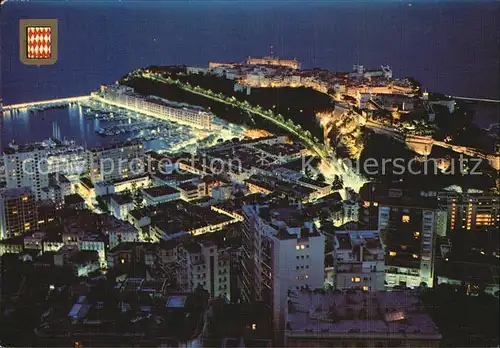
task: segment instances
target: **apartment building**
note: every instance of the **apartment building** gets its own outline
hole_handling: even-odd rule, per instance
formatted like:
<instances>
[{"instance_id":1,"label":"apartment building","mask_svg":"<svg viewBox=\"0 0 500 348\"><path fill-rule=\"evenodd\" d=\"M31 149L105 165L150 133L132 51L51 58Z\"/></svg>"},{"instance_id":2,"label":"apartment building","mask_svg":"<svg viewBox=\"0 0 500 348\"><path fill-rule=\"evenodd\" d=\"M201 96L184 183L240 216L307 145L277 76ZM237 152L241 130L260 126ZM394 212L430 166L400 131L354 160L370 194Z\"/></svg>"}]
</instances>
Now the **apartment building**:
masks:
<instances>
[{"instance_id":1,"label":"apartment building","mask_svg":"<svg viewBox=\"0 0 500 348\"><path fill-rule=\"evenodd\" d=\"M396 285L414 287L424 284L429 287L433 286L435 262L435 242L437 234L442 234L445 227L442 222L446 220L446 213L438 210L436 200L431 198L402 196L401 191L393 190L393 194L388 197L379 198L379 207L378 227L385 239L386 253L386 281L389 288Z\"/></svg>"},{"instance_id":2,"label":"apartment building","mask_svg":"<svg viewBox=\"0 0 500 348\"><path fill-rule=\"evenodd\" d=\"M5 167L6 187L16 189L14 188L31 187L36 200L40 200L45 198L44 191L49 185L49 174L47 156L47 150L38 144L14 145L11 144L8 148L4 150L3 159Z\"/></svg>"},{"instance_id":3,"label":"apartment building","mask_svg":"<svg viewBox=\"0 0 500 348\"><path fill-rule=\"evenodd\" d=\"M384 260L385 258L383 245L378 230L351 231L347 230L343 231L337 230L333 238L333 251L326 255L325 262L325 281L331 285L336 289L342 290L353 289L368 291L384 290L385 272Z\"/></svg>"},{"instance_id":4,"label":"apartment building","mask_svg":"<svg viewBox=\"0 0 500 348\"><path fill-rule=\"evenodd\" d=\"M15 188L0 190L0 239L5 239L15 237L27 232L33 231L37 227L38 219L37 207L34 193L27 187Z\"/></svg>"},{"instance_id":5,"label":"apartment building","mask_svg":"<svg viewBox=\"0 0 500 348\"><path fill-rule=\"evenodd\" d=\"M273 312L273 323L276 334L285 328L284 315L288 290L312 289L321 288L324 283L324 261L325 237L312 222L308 220L297 206L275 207L268 205L244 205L243 210L244 221L243 238L242 297L248 301L263 300L271 305Z\"/></svg>"},{"instance_id":6,"label":"apartment building","mask_svg":"<svg viewBox=\"0 0 500 348\"><path fill-rule=\"evenodd\" d=\"M476 231L488 229L497 230L500 226L500 207L499 203L500 199L497 195L480 193L460 193L452 191L440 192L437 197L440 208L447 212L447 231L451 232L463 230L472 231Z\"/></svg>"},{"instance_id":7,"label":"apartment building","mask_svg":"<svg viewBox=\"0 0 500 348\"><path fill-rule=\"evenodd\" d=\"M180 265L180 285L183 291L194 291L196 288L201 287L209 292L211 297L217 297L222 296L230 300L231 289L230 268L230 251L226 248L221 248L211 241L201 240L182 244L177 251L178 261Z\"/></svg>"},{"instance_id":8,"label":"apartment building","mask_svg":"<svg viewBox=\"0 0 500 348\"><path fill-rule=\"evenodd\" d=\"M176 189L172 187L164 185L166 186L163 186L147 188L141 190L145 201L148 206L152 205L156 205L179 199L181 197L181 193Z\"/></svg>"},{"instance_id":9,"label":"apartment building","mask_svg":"<svg viewBox=\"0 0 500 348\"><path fill-rule=\"evenodd\" d=\"M90 169L90 176L93 183L104 181L110 181L130 178L142 175L144 172L144 151L142 143L137 141L123 143L111 144L107 146L98 148L91 149L88 153L88 161Z\"/></svg>"},{"instance_id":10,"label":"apartment building","mask_svg":"<svg viewBox=\"0 0 500 348\"><path fill-rule=\"evenodd\" d=\"M110 201L109 205L111 214L118 219L126 221L129 213L131 211L134 209L134 202L132 197L128 195L123 195L115 194L110 197Z\"/></svg>"},{"instance_id":11,"label":"apartment building","mask_svg":"<svg viewBox=\"0 0 500 348\"><path fill-rule=\"evenodd\" d=\"M144 96L134 92L134 88L120 85L110 85L106 86L101 86L100 94L105 101L139 112L157 117L166 119L198 128L211 130L213 115L202 108L197 106L165 100L154 96Z\"/></svg>"},{"instance_id":12,"label":"apartment building","mask_svg":"<svg viewBox=\"0 0 500 348\"><path fill-rule=\"evenodd\" d=\"M180 198L186 201L189 201L201 198L206 196L206 183L200 180L196 181L185 183L178 185L178 189L180 193Z\"/></svg>"}]
</instances>

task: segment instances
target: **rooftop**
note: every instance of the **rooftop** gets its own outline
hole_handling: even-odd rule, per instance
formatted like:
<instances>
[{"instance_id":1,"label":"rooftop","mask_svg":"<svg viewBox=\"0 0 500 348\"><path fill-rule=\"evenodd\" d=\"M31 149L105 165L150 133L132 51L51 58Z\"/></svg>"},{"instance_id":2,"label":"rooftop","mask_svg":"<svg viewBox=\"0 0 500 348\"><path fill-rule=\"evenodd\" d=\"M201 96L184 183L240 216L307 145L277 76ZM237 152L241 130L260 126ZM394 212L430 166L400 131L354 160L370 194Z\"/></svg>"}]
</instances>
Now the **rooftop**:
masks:
<instances>
[{"instance_id":1,"label":"rooftop","mask_svg":"<svg viewBox=\"0 0 500 348\"><path fill-rule=\"evenodd\" d=\"M91 181L90 178L86 177L82 177L84 178L80 178L80 180L81 184L85 186L86 188L90 189L94 188L94 186Z\"/></svg>"},{"instance_id":2,"label":"rooftop","mask_svg":"<svg viewBox=\"0 0 500 348\"><path fill-rule=\"evenodd\" d=\"M298 292L292 292L288 309L287 335L308 337L316 335L352 335L369 333L373 335L391 336L395 338L399 335L406 337L410 335L415 335L430 339L440 339L441 335L433 321L425 312L424 308L416 294L406 291L373 291L369 292L363 291L330 292L324 293L305 290Z\"/></svg>"},{"instance_id":3,"label":"rooftop","mask_svg":"<svg viewBox=\"0 0 500 348\"><path fill-rule=\"evenodd\" d=\"M132 182L136 180L146 179L148 176L147 172L146 174L142 174L131 177L109 180L107 183L115 184L123 183L128 182ZM106 183L103 183L104 186Z\"/></svg>"},{"instance_id":4,"label":"rooftop","mask_svg":"<svg viewBox=\"0 0 500 348\"><path fill-rule=\"evenodd\" d=\"M233 220L234 219L226 215L217 213L209 208L199 206L180 200L177 200L157 205L134 210L130 213L134 218L139 219L145 215L151 217L151 225L159 229L167 235L175 234L182 231L189 231L212 225L214 225Z\"/></svg>"},{"instance_id":5,"label":"rooftop","mask_svg":"<svg viewBox=\"0 0 500 348\"><path fill-rule=\"evenodd\" d=\"M363 245L366 249L381 249L382 247L379 234L377 230L351 231L343 231L337 230L335 232L335 236L339 243L339 249L351 249L355 246Z\"/></svg>"},{"instance_id":6,"label":"rooftop","mask_svg":"<svg viewBox=\"0 0 500 348\"><path fill-rule=\"evenodd\" d=\"M39 143L30 143L26 144L21 144L23 145L15 144L5 148L4 150L4 154L9 155L15 154L18 153L24 153L36 151L41 151L47 149L44 147Z\"/></svg>"},{"instance_id":7,"label":"rooftop","mask_svg":"<svg viewBox=\"0 0 500 348\"><path fill-rule=\"evenodd\" d=\"M147 101L167 106L168 107L180 109L187 109L192 111L196 111L202 113L207 113L207 110L200 106L169 100L155 96L150 96L146 97Z\"/></svg>"},{"instance_id":8,"label":"rooftop","mask_svg":"<svg viewBox=\"0 0 500 348\"><path fill-rule=\"evenodd\" d=\"M2 190L0 190L0 194L2 198L3 197L7 199L12 198L19 198L24 195L32 195L32 190L28 187L23 187L19 188L14 188Z\"/></svg>"},{"instance_id":9,"label":"rooftop","mask_svg":"<svg viewBox=\"0 0 500 348\"><path fill-rule=\"evenodd\" d=\"M69 205L80 204L85 202L85 200L78 194L73 194L65 196L64 201L65 199L65 204Z\"/></svg>"},{"instance_id":10,"label":"rooftop","mask_svg":"<svg viewBox=\"0 0 500 348\"><path fill-rule=\"evenodd\" d=\"M145 152L145 156L148 156L152 158L153 159L160 160L160 161L166 158L168 158L168 156L161 154L153 150L148 150L150 151Z\"/></svg>"},{"instance_id":11,"label":"rooftop","mask_svg":"<svg viewBox=\"0 0 500 348\"><path fill-rule=\"evenodd\" d=\"M98 152L103 151L128 147L137 147L141 148L143 144L139 141L128 141L124 142L120 142L107 144L106 146L98 147L89 150L92 152Z\"/></svg>"},{"instance_id":12,"label":"rooftop","mask_svg":"<svg viewBox=\"0 0 500 348\"><path fill-rule=\"evenodd\" d=\"M175 172L173 172L169 174L155 173L154 176L161 180L165 181L184 182L190 181L193 180L200 178L200 176L196 174L186 172L182 173L174 171Z\"/></svg>"},{"instance_id":13,"label":"rooftop","mask_svg":"<svg viewBox=\"0 0 500 348\"><path fill-rule=\"evenodd\" d=\"M306 177L302 177L298 180L301 182L319 187L323 188L329 186L329 184L327 183L316 180L310 179Z\"/></svg>"},{"instance_id":14,"label":"rooftop","mask_svg":"<svg viewBox=\"0 0 500 348\"><path fill-rule=\"evenodd\" d=\"M113 194L111 197L111 199L119 205L121 205L133 203L133 200L131 196L130 195L122 194Z\"/></svg>"},{"instance_id":15,"label":"rooftop","mask_svg":"<svg viewBox=\"0 0 500 348\"><path fill-rule=\"evenodd\" d=\"M308 216L304 214L304 211L295 205L280 206L266 205L246 205L242 208L246 214L249 215L257 213L259 217L276 231L275 237L281 239L305 238L319 236L319 233L314 224L310 220Z\"/></svg>"},{"instance_id":16,"label":"rooftop","mask_svg":"<svg viewBox=\"0 0 500 348\"><path fill-rule=\"evenodd\" d=\"M425 196L419 191L414 188L402 186L405 184L394 183L390 185L375 183L366 183L360 190L360 198L366 201L375 201L379 203L379 205L399 207L430 209L437 209L437 201L436 196Z\"/></svg>"},{"instance_id":17,"label":"rooftop","mask_svg":"<svg viewBox=\"0 0 500 348\"><path fill-rule=\"evenodd\" d=\"M198 188L197 186L190 182L185 182L187 183L183 183L178 186L180 190L187 191L197 190Z\"/></svg>"},{"instance_id":18,"label":"rooftop","mask_svg":"<svg viewBox=\"0 0 500 348\"><path fill-rule=\"evenodd\" d=\"M99 258L98 259L98 255L97 251L91 250L78 250L80 251L75 251L70 257L70 261L75 264L84 264L88 262L97 262Z\"/></svg>"},{"instance_id":19,"label":"rooftop","mask_svg":"<svg viewBox=\"0 0 500 348\"><path fill-rule=\"evenodd\" d=\"M159 197L173 194L178 193L178 190L169 186L166 185L164 186L155 187L143 189L143 192L148 195L152 197Z\"/></svg>"}]
</instances>

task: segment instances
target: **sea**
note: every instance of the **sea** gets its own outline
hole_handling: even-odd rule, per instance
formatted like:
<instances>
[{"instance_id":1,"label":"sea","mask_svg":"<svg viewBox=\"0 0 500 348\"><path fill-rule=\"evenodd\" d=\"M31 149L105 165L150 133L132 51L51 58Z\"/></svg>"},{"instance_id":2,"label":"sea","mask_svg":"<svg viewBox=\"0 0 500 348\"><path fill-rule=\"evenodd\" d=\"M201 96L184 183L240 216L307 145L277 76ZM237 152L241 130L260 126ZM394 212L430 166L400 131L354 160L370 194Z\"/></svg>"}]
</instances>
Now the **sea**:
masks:
<instances>
[{"instance_id":1,"label":"sea","mask_svg":"<svg viewBox=\"0 0 500 348\"><path fill-rule=\"evenodd\" d=\"M132 70L150 65L186 64L192 66L206 66L209 61L243 61L249 56L263 56L270 55L298 59L304 68L323 68L335 71L350 71L353 64L362 64L368 69L390 64L396 77L414 77L428 90L459 96L499 99L500 93L499 75L500 43L500 2L466 1L236 1L40 1L11 1L1 6L1 96L5 105L23 102L89 94L103 84L112 83ZM52 134L53 119L59 119L68 138L74 138L80 142L88 141L90 125L81 126L79 116L69 109L55 111L42 120L37 113L8 119L0 118L1 147L12 139L41 140ZM48 66L25 66L19 59L19 20L25 18L56 18L58 22L58 58L56 64ZM499 121L499 104L481 105L475 116L475 122L485 127Z\"/></svg>"}]
</instances>

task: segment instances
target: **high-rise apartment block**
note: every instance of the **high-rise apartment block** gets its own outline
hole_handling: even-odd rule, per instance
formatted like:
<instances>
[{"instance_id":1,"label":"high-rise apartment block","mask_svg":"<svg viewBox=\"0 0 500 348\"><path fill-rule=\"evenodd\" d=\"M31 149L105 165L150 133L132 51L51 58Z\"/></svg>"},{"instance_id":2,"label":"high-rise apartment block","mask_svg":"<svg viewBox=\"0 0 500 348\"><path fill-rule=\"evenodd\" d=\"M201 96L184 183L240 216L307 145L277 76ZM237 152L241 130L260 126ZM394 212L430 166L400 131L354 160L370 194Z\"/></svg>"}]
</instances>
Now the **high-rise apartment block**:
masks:
<instances>
[{"instance_id":1,"label":"high-rise apartment block","mask_svg":"<svg viewBox=\"0 0 500 348\"><path fill-rule=\"evenodd\" d=\"M7 188L18 188L27 187L31 188L37 200L40 200L44 198L43 190L49 186L49 175L47 156L47 150L38 144L28 144L23 146L17 145L10 145L4 152L4 159Z\"/></svg>"},{"instance_id":2,"label":"high-rise apartment block","mask_svg":"<svg viewBox=\"0 0 500 348\"><path fill-rule=\"evenodd\" d=\"M88 161L90 169L90 176L93 182L121 180L138 176L144 173L144 150L141 142L134 141L117 144L113 144L100 148L91 149L88 153L89 158Z\"/></svg>"},{"instance_id":3,"label":"high-rise apartment block","mask_svg":"<svg viewBox=\"0 0 500 348\"><path fill-rule=\"evenodd\" d=\"M0 238L3 239L14 237L33 230L37 227L37 209L34 195L30 189L26 187L22 188L19 188L0 190Z\"/></svg>"},{"instance_id":4,"label":"high-rise apartment block","mask_svg":"<svg viewBox=\"0 0 500 348\"><path fill-rule=\"evenodd\" d=\"M230 300L231 289L230 270L230 261L231 263L230 252L225 248L218 248L217 244L211 241L198 241L189 243L179 247L177 252L180 269L180 285L183 291L194 291L197 287L201 287L209 292L211 297L217 297L222 296Z\"/></svg>"},{"instance_id":5,"label":"high-rise apartment block","mask_svg":"<svg viewBox=\"0 0 500 348\"><path fill-rule=\"evenodd\" d=\"M500 228L500 212L499 197L491 194L475 193L461 193L450 191L452 192L440 192L437 197L440 208L447 212L447 227L449 232L460 230L475 231L490 228L493 230Z\"/></svg>"},{"instance_id":6,"label":"high-rise apartment block","mask_svg":"<svg viewBox=\"0 0 500 348\"><path fill-rule=\"evenodd\" d=\"M263 300L271 305L273 312L273 323L276 334L285 328L284 315L288 291L293 290L322 288L324 284L324 263L325 237L317 228L315 224L307 219L298 207L294 206L282 207L275 207L268 205L248 205L243 207L243 213L245 218L244 227L242 287L242 297L248 301L257 300Z\"/></svg>"},{"instance_id":7,"label":"high-rise apartment block","mask_svg":"<svg viewBox=\"0 0 500 348\"><path fill-rule=\"evenodd\" d=\"M389 287L397 285L411 287L425 285L429 287L433 286L435 255L435 241L437 235L444 235L446 227L446 213L438 209L435 197L431 198L402 196L401 191L393 190L388 197L381 197L379 201L379 213L378 224L386 246L386 282Z\"/></svg>"}]
</instances>

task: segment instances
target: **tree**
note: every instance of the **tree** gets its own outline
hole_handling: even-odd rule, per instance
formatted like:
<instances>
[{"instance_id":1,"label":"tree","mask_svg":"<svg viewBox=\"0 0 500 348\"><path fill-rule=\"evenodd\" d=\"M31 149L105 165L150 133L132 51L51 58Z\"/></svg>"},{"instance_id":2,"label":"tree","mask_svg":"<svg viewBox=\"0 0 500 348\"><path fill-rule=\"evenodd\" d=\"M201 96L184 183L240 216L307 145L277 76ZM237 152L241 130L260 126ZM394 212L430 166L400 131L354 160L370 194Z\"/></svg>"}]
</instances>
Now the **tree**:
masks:
<instances>
[{"instance_id":1,"label":"tree","mask_svg":"<svg viewBox=\"0 0 500 348\"><path fill-rule=\"evenodd\" d=\"M341 177L337 175L335 175L332 185L332 190L339 190L343 188L343 183Z\"/></svg>"},{"instance_id":2,"label":"tree","mask_svg":"<svg viewBox=\"0 0 500 348\"><path fill-rule=\"evenodd\" d=\"M313 177L312 176L312 171L309 167L308 165L305 169L305 175L309 178Z\"/></svg>"},{"instance_id":3,"label":"tree","mask_svg":"<svg viewBox=\"0 0 500 348\"><path fill-rule=\"evenodd\" d=\"M152 235L151 237L151 232L148 228L147 231L143 232L143 240L146 242L151 243L153 240Z\"/></svg>"},{"instance_id":4,"label":"tree","mask_svg":"<svg viewBox=\"0 0 500 348\"><path fill-rule=\"evenodd\" d=\"M134 208L135 210L140 209L143 207L143 198L140 192L138 191L137 191L133 198L134 204Z\"/></svg>"},{"instance_id":5,"label":"tree","mask_svg":"<svg viewBox=\"0 0 500 348\"><path fill-rule=\"evenodd\" d=\"M320 181L321 182L325 182L325 180L326 180L324 175L321 173L319 173L316 178L316 180Z\"/></svg>"}]
</instances>

